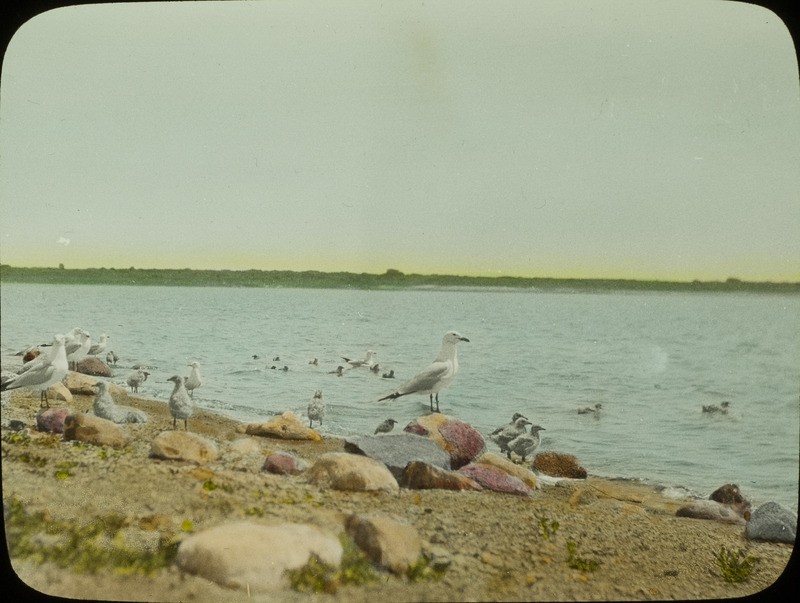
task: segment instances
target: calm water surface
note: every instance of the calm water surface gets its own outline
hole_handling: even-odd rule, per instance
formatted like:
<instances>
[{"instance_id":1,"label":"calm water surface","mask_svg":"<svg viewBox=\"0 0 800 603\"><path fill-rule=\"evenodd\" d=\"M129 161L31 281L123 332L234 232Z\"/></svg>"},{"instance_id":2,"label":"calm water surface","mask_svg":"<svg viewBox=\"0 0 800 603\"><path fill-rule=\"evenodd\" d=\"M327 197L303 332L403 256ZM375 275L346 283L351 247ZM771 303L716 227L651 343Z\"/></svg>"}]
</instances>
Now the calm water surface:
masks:
<instances>
[{"instance_id":1,"label":"calm water surface","mask_svg":"<svg viewBox=\"0 0 800 603\"><path fill-rule=\"evenodd\" d=\"M441 411L467 421L486 434L519 411L545 428L540 450L575 454L591 474L640 478L705 496L724 483L735 482L755 505L772 499L797 511L800 416L800 297L791 295L676 293L607 293L482 290L379 291L19 285L4 284L0 293L3 356L81 325L93 335L106 332L120 360L113 380L123 385L132 364L147 364L152 374L139 394L166 401L171 391L170 375L189 374L188 361L200 361L206 382L195 394L197 404L243 421L256 421L290 409L303 416L314 389L322 390L328 411L321 431L335 435L371 433L384 418L393 417L403 425L427 410L427 397L411 396L380 403L376 400L434 359L445 331L456 329L472 341L459 345L460 373L453 386L440 395ZM363 369L349 370L341 378L329 373L347 357L361 359L369 348L376 351L381 370L377 375ZM710 416L701 412L702 405L731 402L728 416ZM577 415L577 408L602 403L601 416ZM397 380L383 379L379 373L394 369Z\"/></svg>"}]
</instances>

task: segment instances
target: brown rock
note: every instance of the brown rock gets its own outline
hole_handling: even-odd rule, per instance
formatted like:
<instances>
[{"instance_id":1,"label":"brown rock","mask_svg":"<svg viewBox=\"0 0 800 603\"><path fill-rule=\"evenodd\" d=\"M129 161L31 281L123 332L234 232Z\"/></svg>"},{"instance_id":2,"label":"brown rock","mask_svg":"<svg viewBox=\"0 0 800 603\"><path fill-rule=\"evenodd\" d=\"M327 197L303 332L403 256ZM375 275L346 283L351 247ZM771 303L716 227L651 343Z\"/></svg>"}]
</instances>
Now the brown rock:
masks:
<instances>
[{"instance_id":1,"label":"brown rock","mask_svg":"<svg viewBox=\"0 0 800 603\"><path fill-rule=\"evenodd\" d=\"M322 488L347 491L383 491L393 493L399 492L399 487L393 475L384 464L374 459L364 456L346 453L329 453L320 457L308 471L309 482Z\"/></svg>"},{"instance_id":2,"label":"brown rock","mask_svg":"<svg viewBox=\"0 0 800 603\"><path fill-rule=\"evenodd\" d=\"M267 456L261 469L270 473L284 475L284 474L297 475L303 472L306 468L306 463L290 454L280 452L276 452Z\"/></svg>"},{"instance_id":3,"label":"brown rock","mask_svg":"<svg viewBox=\"0 0 800 603\"><path fill-rule=\"evenodd\" d=\"M66 441L74 440L81 441L100 446L109 446L115 448L122 448L130 442L130 437L112 422L95 416L82 413L68 415L65 419L63 436Z\"/></svg>"},{"instance_id":4,"label":"brown rock","mask_svg":"<svg viewBox=\"0 0 800 603\"><path fill-rule=\"evenodd\" d=\"M184 431L171 430L162 432L151 441L151 456L168 460L179 460L193 462L201 464L211 462L217 458L218 452L216 444L212 441L197 434Z\"/></svg>"},{"instance_id":5,"label":"brown rock","mask_svg":"<svg viewBox=\"0 0 800 603\"><path fill-rule=\"evenodd\" d=\"M291 440L304 440L321 441L322 437L317 431L309 427L292 412L288 411L265 423L252 423L244 426L244 434L265 437L270 437Z\"/></svg>"},{"instance_id":6,"label":"brown rock","mask_svg":"<svg viewBox=\"0 0 800 603\"><path fill-rule=\"evenodd\" d=\"M532 465L533 469L552 477L558 477L578 479L585 479L588 471L579 465L576 456L549 452L536 455Z\"/></svg>"},{"instance_id":7,"label":"brown rock","mask_svg":"<svg viewBox=\"0 0 800 603\"><path fill-rule=\"evenodd\" d=\"M733 504L737 504L748 503L741 494L738 485L732 484L726 484L714 491L709 497L710 499L719 503L732 505Z\"/></svg>"},{"instance_id":8,"label":"brown rock","mask_svg":"<svg viewBox=\"0 0 800 603\"><path fill-rule=\"evenodd\" d=\"M483 490L482 486L465 475L457 472L447 471L422 462L417 461L407 465L404 471L399 486L410 489L434 489L457 490Z\"/></svg>"},{"instance_id":9,"label":"brown rock","mask_svg":"<svg viewBox=\"0 0 800 603\"><path fill-rule=\"evenodd\" d=\"M94 387L98 380L96 377L86 375L72 371L70 371L65 379L64 384L71 393L75 395L95 395L96 391Z\"/></svg>"},{"instance_id":10,"label":"brown rock","mask_svg":"<svg viewBox=\"0 0 800 603\"><path fill-rule=\"evenodd\" d=\"M376 516L364 517L353 514L346 519L345 525L346 531L360 549L376 564L388 569L397 574L401 574L421 556L421 540L416 529L410 526L388 518Z\"/></svg>"},{"instance_id":11,"label":"brown rock","mask_svg":"<svg viewBox=\"0 0 800 603\"><path fill-rule=\"evenodd\" d=\"M39 356L41 352L38 350L33 350L26 352L23 357L23 363L27 363Z\"/></svg>"},{"instance_id":12,"label":"brown rock","mask_svg":"<svg viewBox=\"0 0 800 603\"><path fill-rule=\"evenodd\" d=\"M77 363L77 372L88 375L95 376L105 377L109 378L112 377L112 369L104 362L98 358L91 356L89 356Z\"/></svg>"},{"instance_id":13,"label":"brown rock","mask_svg":"<svg viewBox=\"0 0 800 603\"><path fill-rule=\"evenodd\" d=\"M48 389L48 398L52 396L53 399L65 401L68 405L73 401L73 397L71 393L67 387L62 383L56 383Z\"/></svg>"}]
</instances>

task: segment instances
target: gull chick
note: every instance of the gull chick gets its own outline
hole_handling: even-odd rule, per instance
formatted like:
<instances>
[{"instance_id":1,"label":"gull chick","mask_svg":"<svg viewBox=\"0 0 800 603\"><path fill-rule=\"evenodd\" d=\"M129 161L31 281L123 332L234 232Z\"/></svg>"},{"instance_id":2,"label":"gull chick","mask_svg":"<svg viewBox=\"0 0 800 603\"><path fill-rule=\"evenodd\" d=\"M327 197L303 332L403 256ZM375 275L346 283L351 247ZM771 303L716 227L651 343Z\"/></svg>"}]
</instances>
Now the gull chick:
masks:
<instances>
[{"instance_id":1,"label":"gull chick","mask_svg":"<svg viewBox=\"0 0 800 603\"><path fill-rule=\"evenodd\" d=\"M311 428L314 420L318 421L321 425L325 410L324 402L321 390L316 390L311 400L308 405L307 412L309 419L309 425Z\"/></svg>"},{"instance_id":2,"label":"gull chick","mask_svg":"<svg viewBox=\"0 0 800 603\"><path fill-rule=\"evenodd\" d=\"M449 331L444 336L439 354L428 367L401 385L394 393L379 399L379 401L396 398L410 394L428 394L430 401L430 411L434 411L433 404L435 394L436 401L436 412L439 412L439 406L438 393L451 385L458 373L457 344L462 341L469 342L467 338L454 331Z\"/></svg>"},{"instance_id":3,"label":"gull chick","mask_svg":"<svg viewBox=\"0 0 800 603\"><path fill-rule=\"evenodd\" d=\"M150 373L142 369L140 365L135 365L133 371L127 376L126 381L127 385L130 387L132 392L138 393L138 388L146 380Z\"/></svg>"},{"instance_id":4,"label":"gull chick","mask_svg":"<svg viewBox=\"0 0 800 603\"><path fill-rule=\"evenodd\" d=\"M539 446L540 440L539 431L544 430L544 428L538 425L531 425L529 433L524 433L511 441L507 445L509 452L508 457L512 451L522 458L522 462L525 462L526 456L530 455Z\"/></svg>"},{"instance_id":5,"label":"gull chick","mask_svg":"<svg viewBox=\"0 0 800 603\"><path fill-rule=\"evenodd\" d=\"M147 415L142 411L127 406L117 405L114 401L108 389L108 384L103 381L98 381L95 386L97 391L93 406L94 414L99 417L109 420L115 423L143 423L147 422Z\"/></svg>"},{"instance_id":6,"label":"gull chick","mask_svg":"<svg viewBox=\"0 0 800 603\"><path fill-rule=\"evenodd\" d=\"M383 433L387 433L391 432L393 428L397 421L391 418L388 418L379 425L378 426L373 434Z\"/></svg>"},{"instance_id":7,"label":"gull chick","mask_svg":"<svg viewBox=\"0 0 800 603\"><path fill-rule=\"evenodd\" d=\"M174 375L167 380L174 382L174 389L170 396L168 404L170 412L173 417L173 427L175 430L177 419L184 419L185 428L188 432L188 418L191 417L193 410L193 403L185 387L185 377L178 375Z\"/></svg>"},{"instance_id":8,"label":"gull chick","mask_svg":"<svg viewBox=\"0 0 800 603\"><path fill-rule=\"evenodd\" d=\"M520 414L512 423L496 430L490 435L490 439L499 446L501 453L505 452L510 459L510 451L508 444L513 440L526 433L526 426L532 423Z\"/></svg>"}]
</instances>

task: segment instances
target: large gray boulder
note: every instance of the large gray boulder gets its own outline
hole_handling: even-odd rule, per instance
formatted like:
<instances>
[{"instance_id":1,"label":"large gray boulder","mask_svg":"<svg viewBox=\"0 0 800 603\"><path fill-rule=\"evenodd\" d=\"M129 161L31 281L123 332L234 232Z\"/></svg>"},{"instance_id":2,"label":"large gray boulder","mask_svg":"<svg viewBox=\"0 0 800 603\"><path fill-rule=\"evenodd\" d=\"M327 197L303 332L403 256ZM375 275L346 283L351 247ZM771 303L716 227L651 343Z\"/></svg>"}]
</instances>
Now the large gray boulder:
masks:
<instances>
[{"instance_id":1,"label":"large gray boulder","mask_svg":"<svg viewBox=\"0 0 800 603\"><path fill-rule=\"evenodd\" d=\"M752 513L751 518L746 527L745 533L748 538L754 540L762 540L774 542L794 543L796 537L797 515L791 511L774 502L769 502L762 505Z\"/></svg>"},{"instance_id":2,"label":"large gray boulder","mask_svg":"<svg viewBox=\"0 0 800 603\"><path fill-rule=\"evenodd\" d=\"M361 454L380 461L390 470L397 480L401 479L406 466L414 462L422 462L446 470L450 470L450 456L438 445L429 438L411 433L397 433L391 434L352 437L345 439L345 451L356 454Z\"/></svg>"}]
</instances>

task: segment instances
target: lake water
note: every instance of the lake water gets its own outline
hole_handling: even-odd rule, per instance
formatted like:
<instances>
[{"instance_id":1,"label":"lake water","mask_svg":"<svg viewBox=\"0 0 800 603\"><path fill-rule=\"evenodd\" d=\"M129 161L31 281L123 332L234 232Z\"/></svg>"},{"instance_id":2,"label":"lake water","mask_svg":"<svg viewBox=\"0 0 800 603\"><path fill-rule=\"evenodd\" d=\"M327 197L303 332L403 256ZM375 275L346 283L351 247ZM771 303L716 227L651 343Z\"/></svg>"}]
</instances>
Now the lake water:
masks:
<instances>
[{"instance_id":1,"label":"lake water","mask_svg":"<svg viewBox=\"0 0 800 603\"><path fill-rule=\"evenodd\" d=\"M4 284L0 293L2 357L80 325L95 336L105 331L120 359L113 380L123 385L132 364L146 364L152 373L139 395L166 401L173 385L166 380L173 374L189 375L188 361L199 360L206 383L194 393L197 404L243 421L261 421L289 409L305 417L307 403L317 388L323 392L327 412L321 432L338 436L371 433L384 418L393 417L401 427L427 410L428 396L408 396L392 401L376 401L435 358L445 331L455 329L471 340L459 345L460 372L453 386L439 395L441 412L463 419L486 435L518 411L545 428L539 450L575 454L592 475L639 478L705 496L724 483L737 483L754 506L772 499L797 511L800 416L800 297L795 295L634 292L600 293L523 290L420 290L392 291L16 285ZM344 362L340 357L363 358L368 348L376 351L381 373L356 368L339 377L328 373ZM702 414L702 405L731 402L729 415ZM600 402L604 407L599 417L577 414L577 409ZM391 369L397 374L394 382L379 375Z\"/></svg>"}]
</instances>

